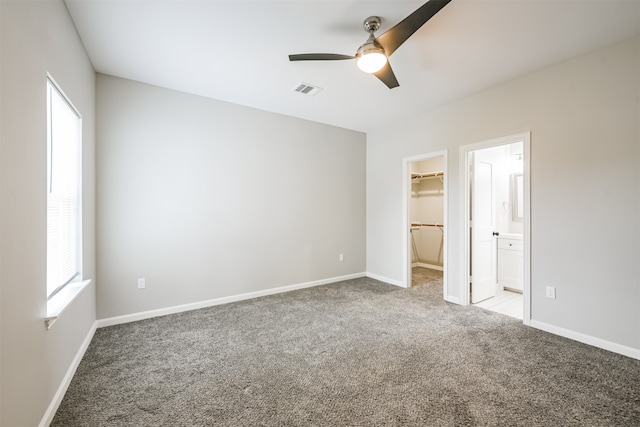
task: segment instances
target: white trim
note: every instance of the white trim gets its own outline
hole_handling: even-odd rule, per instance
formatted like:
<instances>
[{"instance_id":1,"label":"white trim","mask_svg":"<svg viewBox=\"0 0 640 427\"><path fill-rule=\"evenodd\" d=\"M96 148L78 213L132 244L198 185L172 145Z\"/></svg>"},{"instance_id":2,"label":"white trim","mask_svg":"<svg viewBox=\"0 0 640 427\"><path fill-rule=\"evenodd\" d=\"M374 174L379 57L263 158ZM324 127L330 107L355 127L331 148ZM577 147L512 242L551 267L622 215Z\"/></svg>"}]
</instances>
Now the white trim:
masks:
<instances>
[{"instance_id":1,"label":"white trim","mask_svg":"<svg viewBox=\"0 0 640 427\"><path fill-rule=\"evenodd\" d=\"M443 271L443 295L445 300L450 300L448 295L449 291L448 280L449 275L446 270L449 268L448 259L448 202L448 150L442 150L403 158L402 161L402 232L402 267L403 275L402 282L398 285L407 288L411 287L411 269L412 265L410 253L411 253L409 236L410 224L410 215L409 208L411 192L411 176L409 168L410 163L416 162L433 158L443 157L443 173L444 171L443 183L443 267L438 268Z\"/></svg>"},{"instance_id":2,"label":"white trim","mask_svg":"<svg viewBox=\"0 0 640 427\"><path fill-rule=\"evenodd\" d=\"M543 322L535 320L531 320L529 326L533 327L537 329L557 335L583 343L619 354L632 358L640 360L640 349L633 348L609 341L574 331L556 326Z\"/></svg>"},{"instance_id":3,"label":"white trim","mask_svg":"<svg viewBox=\"0 0 640 427\"><path fill-rule=\"evenodd\" d=\"M54 323L80 294L85 289L86 289L91 282L91 279L87 280L69 283L52 297L47 300L47 307L45 321L45 325L47 330L51 328Z\"/></svg>"},{"instance_id":4,"label":"white trim","mask_svg":"<svg viewBox=\"0 0 640 427\"><path fill-rule=\"evenodd\" d=\"M67 104L72 108L79 119L82 119L82 115L78 109L74 106L70 99L66 94L61 88L61 87L49 72L47 72L47 78L48 80L51 84L59 93Z\"/></svg>"},{"instance_id":5,"label":"white trim","mask_svg":"<svg viewBox=\"0 0 640 427\"><path fill-rule=\"evenodd\" d=\"M460 299L459 298L445 295L444 300L447 302L459 305L463 305Z\"/></svg>"},{"instance_id":6,"label":"white trim","mask_svg":"<svg viewBox=\"0 0 640 427\"><path fill-rule=\"evenodd\" d=\"M97 328L97 322L94 322L82 343L70 365L44 415L39 424L39 427L46 427L50 425L59 407L81 361L88 348Z\"/></svg>"},{"instance_id":7,"label":"white trim","mask_svg":"<svg viewBox=\"0 0 640 427\"><path fill-rule=\"evenodd\" d=\"M421 262L414 262L413 264L412 262L412 267L419 267L431 269L433 270L444 271L444 267L442 266L435 265Z\"/></svg>"},{"instance_id":8,"label":"white trim","mask_svg":"<svg viewBox=\"0 0 640 427\"><path fill-rule=\"evenodd\" d=\"M365 277L365 272L358 273L303 283L241 294L191 303L152 310L97 320L97 327L99 328L142 320L166 315L184 312L234 302L301 289L358 278Z\"/></svg>"},{"instance_id":9,"label":"white trim","mask_svg":"<svg viewBox=\"0 0 640 427\"><path fill-rule=\"evenodd\" d=\"M523 154L524 196L524 233L523 240L524 246L523 250L524 260L523 304L523 323L530 326L531 320L531 306L532 302L531 293L531 183L531 169L530 167L531 135L530 131L523 134L524 138Z\"/></svg>"},{"instance_id":10,"label":"white trim","mask_svg":"<svg viewBox=\"0 0 640 427\"><path fill-rule=\"evenodd\" d=\"M462 261L461 268L462 286L463 294L461 299L462 305L470 305L469 281L465 279L469 277L469 199L468 162L468 152L523 141L524 208L524 246L523 250L524 254L523 312L523 324L530 325L531 319L531 218L530 195L530 131L522 133L471 144L460 146L459 150L460 172L460 205L462 209L463 220L460 247L464 249L461 251Z\"/></svg>"},{"instance_id":11,"label":"white trim","mask_svg":"<svg viewBox=\"0 0 640 427\"><path fill-rule=\"evenodd\" d=\"M404 288L406 287L404 283L400 281L382 276L373 273L367 272L366 273L366 277L368 277L389 284L397 286Z\"/></svg>"}]
</instances>

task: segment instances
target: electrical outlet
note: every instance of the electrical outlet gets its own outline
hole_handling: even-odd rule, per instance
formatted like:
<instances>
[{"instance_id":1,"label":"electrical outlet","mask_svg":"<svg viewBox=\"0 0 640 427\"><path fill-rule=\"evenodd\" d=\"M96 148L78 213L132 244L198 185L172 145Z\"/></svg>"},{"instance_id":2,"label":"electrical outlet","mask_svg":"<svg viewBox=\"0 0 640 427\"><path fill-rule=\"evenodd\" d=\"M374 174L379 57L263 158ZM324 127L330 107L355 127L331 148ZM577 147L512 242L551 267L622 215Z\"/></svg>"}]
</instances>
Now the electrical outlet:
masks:
<instances>
[{"instance_id":1,"label":"electrical outlet","mask_svg":"<svg viewBox=\"0 0 640 427\"><path fill-rule=\"evenodd\" d=\"M340 254L339 257L339 261L342 261L340 262L344 261L344 257L343 254Z\"/></svg>"},{"instance_id":2,"label":"electrical outlet","mask_svg":"<svg viewBox=\"0 0 640 427\"><path fill-rule=\"evenodd\" d=\"M556 299L556 289L555 287L547 286L546 289L546 296L547 298Z\"/></svg>"},{"instance_id":3,"label":"electrical outlet","mask_svg":"<svg viewBox=\"0 0 640 427\"><path fill-rule=\"evenodd\" d=\"M146 285L146 283L145 278L138 278L137 285L138 289L145 289Z\"/></svg>"}]
</instances>

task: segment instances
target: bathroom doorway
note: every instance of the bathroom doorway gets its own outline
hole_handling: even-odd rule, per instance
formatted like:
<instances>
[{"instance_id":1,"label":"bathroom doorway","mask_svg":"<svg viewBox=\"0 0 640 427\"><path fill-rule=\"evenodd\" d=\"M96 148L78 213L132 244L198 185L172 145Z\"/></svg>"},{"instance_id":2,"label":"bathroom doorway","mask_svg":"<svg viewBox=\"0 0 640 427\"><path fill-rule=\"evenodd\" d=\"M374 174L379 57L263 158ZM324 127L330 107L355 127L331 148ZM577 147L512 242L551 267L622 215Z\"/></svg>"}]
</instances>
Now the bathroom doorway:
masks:
<instances>
[{"instance_id":1,"label":"bathroom doorway","mask_svg":"<svg viewBox=\"0 0 640 427\"><path fill-rule=\"evenodd\" d=\"M529 179L528 174L529 134L526 133L461 147L461 165L464 203L465 227L465 250L464 277L468 277L465 303L521 319L527 324L530 318L529 299Z\"/></svg>"},{"instance_id":2,"label":"bathroom doorway","mask_svg":"<svg viewBox=\"0 0 640 427\"><path fill-rule=\"evenodd\" d=\"M447 280L446 273L446 244L447 240L446 219L447 193L446 152L438 152L404 159L404 197L405 203L404 222L406 231L404 235L405 241L405 269L404 282L406 287L429 284L442 287L443 295L446 295Z\"/></svg>"}]
</instances>

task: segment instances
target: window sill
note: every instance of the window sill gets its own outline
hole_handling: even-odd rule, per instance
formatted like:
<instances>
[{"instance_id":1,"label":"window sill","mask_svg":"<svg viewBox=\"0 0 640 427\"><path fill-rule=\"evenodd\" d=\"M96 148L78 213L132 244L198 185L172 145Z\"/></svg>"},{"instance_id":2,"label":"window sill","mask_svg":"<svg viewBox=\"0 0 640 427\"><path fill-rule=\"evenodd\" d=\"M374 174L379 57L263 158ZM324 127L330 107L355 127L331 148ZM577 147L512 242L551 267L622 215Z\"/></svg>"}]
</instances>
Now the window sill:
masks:
<instances>
[{"instance_id":1,"label":"window sill","mask_svg":"<svg viewBox=\"0 0 640 427\"><path fill-rule=\"evenodd\" d=\"M45 319L45 323L46 329L50 329L55 322L77 297L91 282L91 280L86 280L82 281L70 283L66 286L47 301L47 313Z\"/></svg>"}]
</instances>

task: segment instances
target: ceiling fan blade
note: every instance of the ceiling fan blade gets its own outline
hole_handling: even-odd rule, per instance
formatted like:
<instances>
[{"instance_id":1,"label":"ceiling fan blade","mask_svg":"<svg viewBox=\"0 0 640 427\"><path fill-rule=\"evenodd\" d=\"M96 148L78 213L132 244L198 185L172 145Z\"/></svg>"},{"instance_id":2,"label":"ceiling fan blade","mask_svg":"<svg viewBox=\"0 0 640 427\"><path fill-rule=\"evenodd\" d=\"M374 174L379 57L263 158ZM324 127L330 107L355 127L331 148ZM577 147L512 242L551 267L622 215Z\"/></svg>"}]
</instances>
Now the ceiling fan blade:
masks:
<instances>
[{"instance_id":1,"label":"ceiling fan blade","mask_svg":"<svg viewBox=\"0 0 640 427\"><path fill-rule=\"evenodd\" d=\"M383 82L389 89L392 89L399 86L399 84L391 67L388 61L383 68L374 74L377 78Z\"/></svg>"},{"instance_id":2,"label":"ceiling fan blade","mask_svg":"<svg viewBox=\"0 0 640 427\"><path fill-rule=\"evenodd\" d=\"M340 60L355 59L355 56L337 54L323 53L312 53L308 54L297 54L289 55L289 61L297 61L320 60Z\"/></svg>"},{"instance_id":3,"label":"ceiling fan blade","mask_svg":"<svg viewBox=\"0 0 640 427\"><path fill-rule=\"evenodd\" d=\"M399 23L377 38L376 40L384 49L387 56L389 56L397 49L416 31L452 0L430 0Z\"/></svg>"}]
</instances>

